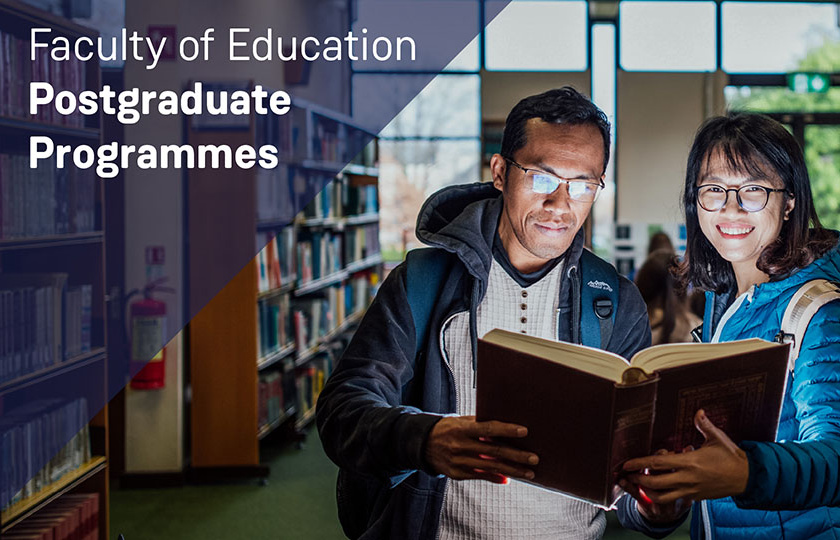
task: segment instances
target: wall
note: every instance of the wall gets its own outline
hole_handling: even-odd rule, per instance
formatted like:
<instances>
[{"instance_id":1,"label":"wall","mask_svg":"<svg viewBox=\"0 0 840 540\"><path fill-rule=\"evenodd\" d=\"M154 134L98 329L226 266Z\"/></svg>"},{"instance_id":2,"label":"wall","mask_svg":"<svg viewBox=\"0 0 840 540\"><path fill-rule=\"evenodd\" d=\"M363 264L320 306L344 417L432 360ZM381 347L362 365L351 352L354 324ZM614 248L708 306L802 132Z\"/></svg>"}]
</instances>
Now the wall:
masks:
<instances>
[{"instance_id":1,"label":"wall","mask_svg":"<svg viewBox=\"0 0 840 540\"><path fill-rule=\"evenodd\" d=\"M210 0L202 2L173 2L169 0L151 0L144 3L129 2L126 7L126 27L145 35L149 25L176 25L178 36L201 36L207 27L215 28L211 62L162 61L154 70L146 70L143 63L130 63L125 66L125 86L152 90L179 89L192 80L224 81L253 80L270 88L284 89L282 62L228 62L228 27L248 27L252 29L251 39L265 33L265 28L271 25L274 36L343 34L348 25L344 19L339 28L326 27L321 21L336 20L336 10L346 20L345 3L326 0L302 0L269 3L252 0L233 2ZM170 315L170 333L177 331L182 324L184 292L183 276L184 214L182 171L176 169L145 171L133 168L125 174L126 266L126 289L144 286L146 282L144 249L148 244L165 247L166 261L163 271L179 294L161 294ZM161 391L126 391L126 473L136 473L181 471L184 465L184 414L183 351L179 335L167 346L166 385ZM183 144L182 117L149 115L135 125L125 127L126 144ZM346 71L347 65L322 66L316 62L312 67L309 87L330 89L317 95L304 89L288 89L293 95L306 94L307 98L330 108L347 111L349 92L345 85L333 83L335 69Z\"/></svg>"},{"instance_id":2,"label":"wall","mask_svg":"<svg viewBox=\"0 0 840 540\"><path fill-rule=\"evenodd\" d=\"M489 71L481 71L481 97L482 117L483 121L504 121L510 111L517 102L525 97L569 84L588 96L590 92L590 72L570 73L495 72Z\"/></svg>"},{"instance_id":3,"label":"wall","mask_svg":"<svg viewBox=\"0 0 840 540\"><path fill-rule=\"evenodd\" d=\"M715 75L690 73L645 73L625 72L620 70L618 76L616 164L617 196L617 222L622 223L640 222L649 223L669 223L682 221L679 201L684 178L687 155L695 133L705 117L719 110L721 100L715 96L723 94L715 89Z\"/></svg>"}]
</instances>

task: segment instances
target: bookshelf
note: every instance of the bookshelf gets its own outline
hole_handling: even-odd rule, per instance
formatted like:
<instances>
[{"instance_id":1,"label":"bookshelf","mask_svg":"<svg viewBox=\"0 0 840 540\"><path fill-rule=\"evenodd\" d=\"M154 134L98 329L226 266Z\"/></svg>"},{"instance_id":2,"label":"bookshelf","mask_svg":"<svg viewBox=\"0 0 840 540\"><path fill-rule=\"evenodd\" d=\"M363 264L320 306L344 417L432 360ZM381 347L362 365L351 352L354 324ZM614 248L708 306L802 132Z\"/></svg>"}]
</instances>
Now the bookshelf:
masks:
<instances>
[{"instance_id":1,"label":"bookshelf","mask_svg":"<svg viewBox=\"0 0 840 540\"><path fill-rule=\"evenodd\" d=\"M102 137L99 117L61 116L44 112L35 117L28 114L27 100L30 81L49 80L57 90L79 91L100 86L100 69L97 61L52 63L44 52L32 62L28 55L29 28L42 26L71 39L83 35L95 39L97 32L15 0L0 0L0 140L0 290L0 456L0 537L53 529L55 539L78 537L107 539L109 535L108 510L108 439L104 205L103 186L93 170L58 169L53 161L30 170L27 156L30 135L50 135L56 142L96 144Z\"/></svg>"},{"instance_id":2,"label":"bookshelf","mask_svg":"<svg viewBox=\"0 0 840 540\"><path fill-rule=\"evenodd\" d=\"M268 471L259 461L259 440L281 429L298 433L313 420L315 400L336 358L373 296L381 274L378 229L379 224L377 146L373 135L344 115L296 99L287 116L252 116L249 125L225 130L216 125L213 130L189 125L187 137L190 144L273 144L280 149L280 166L270 170L191 171L187 180L188 216L227 214L222 226L195 219L186 226L202 233L189 241L190 284L214 264L212 242L242 247L236 254L249 261L226 286L198 311L189 324L191 474L198 475L266 476ZM360 148L363 140L373 140L356 156L349 155L351 148Z\"/></svg>"}]
</instances>

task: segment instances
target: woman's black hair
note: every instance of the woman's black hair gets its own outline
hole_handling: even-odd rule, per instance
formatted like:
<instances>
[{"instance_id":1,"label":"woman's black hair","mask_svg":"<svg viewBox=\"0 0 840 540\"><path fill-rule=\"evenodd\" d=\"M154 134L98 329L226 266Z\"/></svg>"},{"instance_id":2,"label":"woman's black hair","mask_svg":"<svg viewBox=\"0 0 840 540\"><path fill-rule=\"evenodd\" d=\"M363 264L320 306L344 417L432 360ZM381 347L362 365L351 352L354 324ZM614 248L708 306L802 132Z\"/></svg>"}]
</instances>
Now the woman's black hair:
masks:
<instances>
[{"instance_id":1,"label":"woman's black hair","mask_svg":"<svg viewBox=\"0 0 840 540\"><path fill-rule=\"evenodd\" d=\"M688 158L683 197L687 237L685 258L676 270L682 286L692 285L701 289L722 292L737 286L731 264L721 257L703 233L699 223L696 184L712 156L718 155L732 172L758 177L766 176L768 171L775 173L784 183L785 199L794 198L795 206L783 224L778 238L764 249L756 264L757 268L772 278L786 275L792 271L806 266L821 256L836 244L837 239L834 233L822 227L814 206L808 172L802 150L794 138L782 125L766 116L752 113L731 113L705 121L698 130Z\"/></svg>"}]
</instances>

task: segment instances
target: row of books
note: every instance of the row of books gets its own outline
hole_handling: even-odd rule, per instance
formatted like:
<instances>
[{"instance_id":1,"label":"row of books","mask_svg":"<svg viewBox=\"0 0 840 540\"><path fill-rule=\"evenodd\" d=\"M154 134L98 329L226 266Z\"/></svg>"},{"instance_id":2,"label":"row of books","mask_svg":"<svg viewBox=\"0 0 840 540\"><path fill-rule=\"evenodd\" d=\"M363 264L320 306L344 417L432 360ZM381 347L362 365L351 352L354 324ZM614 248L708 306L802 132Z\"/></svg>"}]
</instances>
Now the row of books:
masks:
<instances>
[{"instance_id":1,"label":"row of books","mask_svg":"<svg viewBox=\"0 0 840 540\"><path fill-rule=\"evenodd\" d=\"M96 177L94 169L80 169L73 167L57 168L54 157L47 160L40 160L36 169L29 168L29 156L0 154L0 239L8 239L94 231L95 225L95 213Z\"/></svg>"},{"instance_id":2,"label":"row of books","mask_svg":"<svg viewBox=\"0 0 840 540\"><path fill-rule=\"evenodd\" d=\"M298 351L304 351L318 345L323 338L343 324L347 318L366 309L373 297L378 280L378 273L371 271L356 273L344 283L325 288L319 294L297 299L292 304L295 345Z\"/></svg>"},{"instance_id":3,"label":"row of books","mask_svg":"<svg viewBox=\"0 0 840 540\"><path fill-rule=\"evenodd\" d=\"M361 312L365 310L373 299L377 291L379 282L379 273L371 269L353 274L344 285L345 293L344 297L345 301L345 313L349 315Z\"/></svg>"},{"instance_id":4,"label":"row of books","mask_svg":"<svg viewBox=\"0 0 840 540\"><path fill-rule=\"evenodd\" d=\"M378 162L378 158L377 151L378 147L371 134L357 129L348 129L347 138L348 136L348 147L353 151L357 151L356 155L352 159L351 163L367 167L375 167Z\"/></svg>"},{"instance_id":5,"label":"row of books","mask_svg":"<svg viewBox=\"0 0 840 540\"><path fill-rule=\"evenodd\" d=\"M379 212L379 205L376 185L350 185L347 190L347 198L344 206L346 215L371 214Z\"/></svg>"},{"instance_id":6,"label":"row of books","mask_svg":"<svg viewBox=\"0 0 840 540\"><path fill-rule=\"evenodd\" d=\"M295 336L295 344L297 351L305 351L318 345L325 336L336 327L335 316L338 305L330 302L327 298L317 297L296 300L292 305ZM330 292L341 287L330 287Z\"/></svg>"},{"instance_id":7,"label":"row of books","mask_svg":"<svg viewBox=\"0 0 840 540\"><path fill-rule=\"evenodd\" d=\"M306 175L296 175L294 170L284 166L279 166L272 169L257 169L256 178L256 216L258 221L280 221L291 222L296 212L296 201L298 197L303 197L306 193L298 195L295 188L305 190Z\"/></svg>"},{"instance_id":8,"label":"row of books","mask_svg":"<svg viewBox=\"0 0 840 540\"><path fill-rule=\"evenodd\" d=\"M0 506L4 509L20 500L33 495L57 482L65 475L79 468L91 459L88 406L85 398L70 401L50 400L34 401L18 408L4 413L0 425Z\"/></svg>"},{"instance_id":9,"label":"row of books","mask_svg":"<svg viewBox=\"0 0 840 540\"><path fill-rule=\"evenodd\" d=\"M278 157L281 162L289 163L294 161L295 155L301 155L300 142L300 132L302 123L295 123L298 108L293 107L286 115L275 115L270 109L266 115L256 115L255 133L257 146L272 145L279 149Z\"/></svg>"},{"instance_id":10,"label":"row of books","mask_svg":"<svg viewBox=\"0 0 840 540\"><path fill-rule=\"evenodd\" d=\"M348 156L347 140L346 133L347 126L332 119L315 114L313 114L312 123L313 130L311 135L312 153L313 159L321 161L335 163L339 162L344 163L349 161L353 156Z\"/></svg>"},{"instance_id":11,"label":"row of books","mask_svg":"<svg viewBox=\"0 0 840 540\"><path fill-rule=\"evenodd\" d=\"M315 405L326 380L330 376L332 365L332 360L330 354L322 354L306 365L295 370L296 396L296 403L299 417L305 416L312 411Z\"/></svg>"},{"instance_id":12,"label":"row of books","mask_svg":"<svg viewBox=\"0 0 840 540\"><path fill-rule=\"evenodd\" d=\"M344 242L344 254L345 264L349 264L353 262L361 260L376 254L380 253L379 230L378 222L351 228L345 231Z\"/></svg>"},{"instance_id":13,"label":"row of books","mask_svg":"<svg viewBox=\"0 0 840 540\"><path fill-rule=\"evenodd\" d=\"M261 233L257 235L258 246L264 241L264 247L259 251L257 256L258 288L259 292L263 292L278 288L294 282L295 278L295 263L294 259L295 249L295 231L293 227L286 227L278 233Z\"/></svg>"},{"instance_id":14,"label":"row of books","mask_svg":"<svg viewBox=\"0 0 840 540\"><path fill-rule=\"evenodd\" d=\"M308 219L335 218L365 214L370 214L378 212L378 206L377 189L375 185L356 185L344 178L333 180L319 192L303 210L304 217Z\"/></svg>"},{"instance_id":15,"label":"row of books","mask_svg":"<svg viewBox=\"0 0 840 540\"><path fill-rule=\"evenodd\" d=\"M33 274L0 274L0 382L17 378L57 364L67 359L91 350L92 298L92 285L68 286L68 273L37 273Z\"/></svg>"},{"instance_id":16,"label":"row of books","mask_svg":"<svg viewBox=\"0 0 840 540\"><path fill-rule=\"evenodd\" d=\"M263 358L278 350L291 344L293 340L292 321L289 298L287 293L279 296L258 300L258 342L259 356Z\"/></svg>"},{"instance_id":17,"label":"row of books","mask_svg":"<svg viewBox=\"0 0 840 540\"><path fill-rule=\"evenodd\" d=\"M35 119L42 122L70 126L80 127L84 125L84 117L77 111L70 115L63 115L56 112L54 107L40 107L36 117L29 115L29 97L30 83L34 81L49 82L57 93L63 90L68 90L78 96L86 87L84 64L73 55L67 61L55 62L50 59L48 49L42 47L36 51L34 61L30 59L30 41L4 31L0 31L0 115L25 119Z\"/></svg>"},{"instance_id":18,"label":"row of books","mask_svg":"<svg viewBox=\"0 0 840 540\"><path fill-rule=\"evenodd\" d=\"M291 222L297 209L303 206L303 218L310 219L336 218L377 213L379 208L376 185L357 185L346 177L335 179L329 174L297 166L289 167L280 166L273 169L262 169L258 171L256 180L257 200L256 214L259 221L268 221Z\"/></svg>"},{"instance_id":19,"label":"row of books","mask_svg":"<svg viewBox=\"0 0 840 540\"><path fill-rule=\"evenodd\" d=\"M283 373L279 371L273 371L266 373L261 373L259 378L258 389L258 425L260 429L273 423L280 421L285 414L286 406L284 398L283 379Z\"/></svg>"},{"instance_id":20,"label":"row of books","mask_svg":"<svg viewBox=\"0 0 840 540\"><path fill-rule=\"evenodd\" d=\"M29 517L26 521L14 527L2 535L5 540L97 540L99 536L99 511L100 505L98 492L67 494Z\"/></svg>"},{"instance_id":21,"label":"row of books","mask_svg":"<svg viewBox=\"0 0 840 540\"><path fill-rule=\"evenodd\" d=\"M304 208L303 213L304 218L335 218L342 217L344 213L343 205L346 198L346 182L339 180L332 180L324 186Z\"/></svg>"},{"instance_id":22,"label":"row of books","mask_svg":"<svg viewBox=\"0 0 840 540\"><path fill-rule=\"evenodd\" d=\"M302 285L342 270L342 235L331 231L301 232L297 246L297 261L298 265L297 274Z\"/></svg>"}]
</instances>

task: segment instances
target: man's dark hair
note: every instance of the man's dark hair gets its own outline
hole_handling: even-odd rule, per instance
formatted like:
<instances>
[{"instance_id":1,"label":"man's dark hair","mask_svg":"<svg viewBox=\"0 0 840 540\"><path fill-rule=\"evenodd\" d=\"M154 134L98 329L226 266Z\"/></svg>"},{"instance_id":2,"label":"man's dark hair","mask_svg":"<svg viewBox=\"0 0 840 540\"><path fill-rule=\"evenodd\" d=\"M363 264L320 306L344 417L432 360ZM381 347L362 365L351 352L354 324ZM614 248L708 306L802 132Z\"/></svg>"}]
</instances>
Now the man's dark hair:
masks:
<instances>
[{"instance_id":1,"label":"man's dark hair","mask_svg":"<svg viewBox=\"0 0 840 540\"><path fill-rule=\"evenodd\" d=\"M722 293L737 285L731 264L720 256L701 230L699 222L696 184L712 156L719 155L732 172L757 177L766 176L766 172L772 171L782 179L786 192L781 195L787 200L792 197L796 205L783 224L778 238L764 249L756 263L757 268L771 277L781 277L799 268L805 267L834 246L837 240L834 233L822 227L814 206L808 173L803 153L795 139L781 124L763 115L746 113L730 113L725 116L710 118L699 128L688 158L683 197L687 238L685 258L676 271L683 285L691 284L702 289Z\"/></svg>"},{"instance_id":2,"label":"man's dark hair","mask_svg":"<svg viewBox=\"0 0 840 540\"><path fill-rule=\"evenodd\" d=\"M603 173L606 169L610 153L610 124L605 114L586 97L570 86L565 86L558 89L554 89L522 99L511 111L507 117L502 140L501 155L507 158L513 158L514 153L526 145L526 124L529 119L538 118L546 122L559 124L576 125L592 124L598 128L603 138L604 152Z\"/></svg>"}]
</instances>

